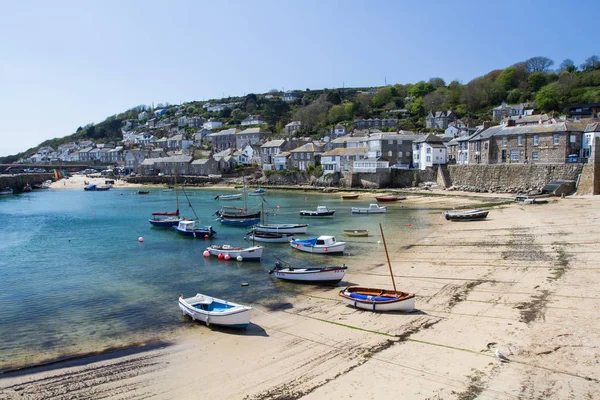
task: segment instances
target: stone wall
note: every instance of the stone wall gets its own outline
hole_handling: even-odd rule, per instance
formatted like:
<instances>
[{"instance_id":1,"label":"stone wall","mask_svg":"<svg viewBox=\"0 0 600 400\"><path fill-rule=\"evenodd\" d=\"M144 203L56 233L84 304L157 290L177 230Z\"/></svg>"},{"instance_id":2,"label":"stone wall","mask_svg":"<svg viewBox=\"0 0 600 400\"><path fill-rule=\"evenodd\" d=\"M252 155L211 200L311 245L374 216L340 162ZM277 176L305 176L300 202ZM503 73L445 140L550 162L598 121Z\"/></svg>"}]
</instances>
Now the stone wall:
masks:
<instances>
[{"instance_id":1,"label":"stone wall","mask_svg":"<svg viewBox=\"0 0 600 400\"><path fill-rule=\"evenodd\" d=\"M467 190L504 192L539 191L545 184L555 180L569 180L576 181L583 168L583 164L536 165L457 165L447 166L452 186Z\"/></svg>"},{"instance_id":2,"label":"stone wall","mask_svg":"<svg viewBox=\"0 0 600 400\"><path fill-rule=\"evenodd\" d=\"M597 138L594 143L592 148L592 152L587 164L585 164L577 190L577 194L582 195L592 194L596 195L600 194L600 138Z\"/></svg>"}]
</instances>

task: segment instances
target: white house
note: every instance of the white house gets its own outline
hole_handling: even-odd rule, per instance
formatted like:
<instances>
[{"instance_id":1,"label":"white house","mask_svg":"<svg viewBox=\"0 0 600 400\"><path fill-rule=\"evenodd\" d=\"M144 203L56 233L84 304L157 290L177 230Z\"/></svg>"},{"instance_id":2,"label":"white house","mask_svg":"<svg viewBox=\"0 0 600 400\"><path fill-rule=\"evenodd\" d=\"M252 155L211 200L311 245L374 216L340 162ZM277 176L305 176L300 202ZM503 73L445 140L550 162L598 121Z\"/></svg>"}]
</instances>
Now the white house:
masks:
<instances>
[{"instance_id":1,"label":"white house","mask_svg":"<svg viewBox=\"0 0 600 400\"><path fill-rule=\"evenodd\" d=\"M302 127L301 121L291 121L291 122L285 125L285 131L286 135L291 135L296 131Z\"/></svg>"},{"instance_id":2,"label":"white house","mask_svg":"<svg viewBox=\"0 0 600 400\"><path fill-rule=\"evenodd\" d=\"M321 155L321 163L324 175L346 171L352 171L354 161L355 162L361 160L367 157L368 151L368 147L355 147L351 148L336 148L326 152Z\"/></svg>"},{"instance_id":3,"label":"white house","mask_svg":"<svg viewBox=\"0 0 600 400\"><path fill-rule=\"evenodd\" d=\"M246 126L259 125L266 124L268 123L264 121L261 116L255 115L251 115L246 118L247 119L242 120L241 124L242 126Z\"/></svg>"},{"instance_id":4,"label":"white house","mask_svg":"<svg viewBox=\"0 0 600 400\"><path fill-rule=\"evenodd\" d=\"M381 157L377 158L367 158L353 162L353 172L371 173L382 172L389 172L390 170L389 161Z\"/></svg>"},{"instance_id":5,"label":"white house","mask_svg":"<svg viewBox=\"0 0 600 400\"><path fill-rule=\"evenodd\" d=\"M423 170L434 165L445 165L447 162L447 150L446 146L440 137L429 133L426 137L413 141L413 164L415 168Z\"/></svg>"},{"instance_id":6,"label":"white house","mask_svg":"<svg viewBox=\"0 0 600 400\"><path fill-rule=\"evenodd\" d=\"M206 129L210 130L219 128L223 125L222 122L215 120L211 118L208 121L203 124L203 128Z\"/></svg>"},{"instance_id":7,"label":"white house","mask_svg":"<svg viewBox=\"0 0 600 400\"><path fill-rule=\"evenodd\" d=\"M591 157L593 142L599 138L600 138L600 123L590 123L592 124L587 124L583 135L582 146L582 157L587 158Z\"/></svg>"},{"instance_id":8,"label":"white house","mask_svg":"<svg viewBox=\"0 0 600 400\"><path fill-rule=\"evenodd\" d=\"M293 102L297 100L298 100L298 95L293 91L286 91L286 92L282 94L282 100L286 102Z\"/></svg>"},{"instance_id":9,"label":"white house","mask_svg":"<svg viewBox=\"0 0 600 400\"><path fill-rule=\"evenodd\" d=\"M146 111L142 111L142 112L138 114L138 120L144 120L148 118L148 113Z\"/></svg>"},{"instance_id":10,"label":"white house","mask_svg":"<svg viewBox=\"0 0 600 400\"><path fill-rule=\"evenodd\" d=\"M338 137L346 135L347 131L345 126L341 125L336 125L333 129L333 133L335 137Z\"/></svg>"}]
</instances>

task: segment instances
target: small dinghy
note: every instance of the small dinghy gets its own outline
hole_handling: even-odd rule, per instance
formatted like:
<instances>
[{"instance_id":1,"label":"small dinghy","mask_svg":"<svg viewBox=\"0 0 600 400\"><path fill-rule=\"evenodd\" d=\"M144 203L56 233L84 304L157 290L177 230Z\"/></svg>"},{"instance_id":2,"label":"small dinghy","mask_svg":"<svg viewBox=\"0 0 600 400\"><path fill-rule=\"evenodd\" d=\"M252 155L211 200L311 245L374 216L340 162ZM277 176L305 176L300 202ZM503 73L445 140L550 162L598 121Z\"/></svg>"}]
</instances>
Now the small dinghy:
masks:
<instances>
[{"instance_id":1,"label":"small dinghy","mask_svg":"<svg viewBox=\"0 0 600 400\"><path fill-rule=\"evenodd\" d=\"M375 197L378 202L393 202L406 199L406 196L386 195L384 196L377 196Z\"/></svg>"},{"instance_id":2,"label":"small dinghy","mask_svg":"<svg viewBox=\"0 0 600 400\"><path fill-rule=\"evenodd\" d=\"M241 256L241 260L246 261L260 261L262 255L263 247L261 246L254 246L246 248L237 247L233 247L228 245L212 245L207 248L206 251L210 255L216 256L220 259L231 260L229 259L241 261L237 259Z\"/></svg>"},{"instance_id":3,"label":"small dinghy","mask_svg":"<svg viewBox=\"0 0 600 400\"><path fill-rule=\"evenodd\" d=\"M223 195L218 195L214 198L216 199L221 200L234 200L241 199L242 195L240 192L239 194Z\"/></svg>"},{"instance_id":4,"label":"small dinghy","mask_svg":"<svg viewBox=\"0 0 600 400\"><path fill-rule=\"evenodd\" d=\"M359 196L359 194L343 194L345 195L341 195L341 198L345 200L353 199L357 199Z\"/></svg>"},{"instance_id":5,"label":"small dinghy","mask_svg":"<svg viewBox=\"0 0 600 400\"><path fill-rule=\"evenodd\" d=\"M467 221L482 220L486 218L489 212L485 210L470 210L466 211L446 212L444 213L446 220L453 221Z\"/></svg>"},{"instance_id":6,"label":"small dinghy","mask_svg":"<svg viewBox=\"0 0 600 400\"><path fill-rule=\"evenodd\" d=\"M316 210L301 210L300 212L300 216L317 217L333 216L335 212L335 210L330 210L325 206L318 206Z\"/></svg>"},{"instance_id":7,"label":"small dinghy","mask_svg":"<svg viewBox=\"0 0 600 400\"><path fill-rule=\"evenodd\" d=\"M179 307L184 315L188 315L194 320L204 321L208 327L211 324L234 328L247 329L250 320L252 307L242 305L202 294L198 293L194 297L184 298L181 294L178 301Z\"/></svg>"},{"instance_id":8,"label":"small dinghy","mask_svg":"<svg viewBox=\"0 0 600 400\"><path fill-rule=\"evenodd\" d=\"M328 254L343 253L345 248L346 242L336 242L335 236L320 236L315 238L299 240L297 239L290 242L290 245L297 250L318 254Z\"/></svg>"},{"instance_id":9,"label":"small dinghy","mask_svg":"<svg viewBox=\"0 0 600 400\"><path fill-rule=\"evenodd\" d=\"M398 291L351 286L339 292L339 295L345 303L357 308L374 311L394 311L413 312L415 304L415 295L409 293Z\"/></svg>"},{"instance_id":10,"label":"small dinghy","mask_svg":"<svg viewBox=\"0 0 600 400\"><path fill-rule=\"evenodd\" d=\"M283 243L287 243L294 239L293 237L294 233L268 233L258 232L253 230L248 233L247 239L260 242Z\"/></svg>"},{"instance_id":11,"label":"small dinghy","mask_svg":"<svg viewBox=\"0 0 600 400\"><path fill-rule=\"evenodd\" d=\"M248 195L253 196L261 196L265 194L266 192L267 191L263 188L259 188L253 191L248 193Z\"/></svg>"},{"instance_id":12,"label":"small dinghy","mask_svg":"<svg viewBox=\"0 0 600 400\"><path fill-rule=\"evenodd\" d=\"M351 210L352 213L365 214L382 213L386 213L388 207L384 206L380 206L374 203L369 205L369 207L352 207Z\"/></svg>"},{"instance_id":13,"label":"small dinghy","mask_svg":"<svg viewBox=\"0 0 600 400\"><path fill-rule=\"evenodd\" d=\"M189 237L200 238L208 238L213 237L216 233L211 226L197 226L196 221L188 220L183 220L178 222L178 226L173 226L173 228L178 234Z\"/></svg>"},{"instance_id":14,"label":"small dinghy","mask_svg":"<svg viewBox=\"0 0 600 400\"><path fill-rule=\"evenodd\" d=\"M347 268L345 264L341 266L325 267L297 268L292 268L289 264L277 261L274 268L269 271L269 274L274 274L277 278L285 280L307 283L337 284L342 280L346 272Z\"/></svg>"},{"instance_id":15,"label":"small dinghy","mask_svg":"<svg viewBox=\"0 0 600 400\"><path fill-rule=\"evenodd\" d=\"M224 225L235 226L243 226L245 227L254 225L258 224L260 221L259 217L253 218L249 218L241 219L225 217L221 217L218 219L220 223Z\"/></svg>"},{"instance_id":16,"label":"small dinghy","mask_svg":"<svg viewBox=\"0 0 600 400\"><path fill-rule=\"evenodd\" d=\"M282 233L301 234L305 234L308 228L309 224L257 224L254 228L254 232L269 233Z\"/></svg>"},{"instance_id":17,"label":"small dinghy","mask_svg":"<svg viewBox=\"0 0 600 400\"><path fill-rule=\"evenodd\" d=\"M346 236L353 237L368 237L369 231L367 230L343 230L343 231Z\"/></svg>"}]
</instances>

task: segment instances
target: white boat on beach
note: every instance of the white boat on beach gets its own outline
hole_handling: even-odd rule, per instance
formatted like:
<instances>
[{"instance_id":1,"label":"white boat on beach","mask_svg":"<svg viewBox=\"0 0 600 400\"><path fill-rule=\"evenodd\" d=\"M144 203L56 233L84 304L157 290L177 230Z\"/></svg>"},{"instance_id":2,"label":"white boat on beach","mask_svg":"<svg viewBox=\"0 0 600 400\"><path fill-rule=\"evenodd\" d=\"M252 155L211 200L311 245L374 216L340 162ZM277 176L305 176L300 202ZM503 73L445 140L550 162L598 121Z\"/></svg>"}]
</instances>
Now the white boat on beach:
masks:
<instances>
[{"instance_id":1,"label":"white boat on beach","mask_svg":"<svg viewBox=\"0 0 600 400\"><path fill-rule=\"evenodd\" d=\"M337 242L334 236L321 236L309 239L295 240L290 242L290 245L297 250L318 254L328 254L343 253L345 248L346 242Z\"/></svg>"},{"instance_id":2,"label":"white boat on beach","mask_svg":"<svg viewBox=\"0 0 600 400\"><path fill-rule=\"evenodd\" d=\"M255 225L254 229L256 232L267 233L284 233L301 234L305 234L309 225L307 224L259 224Z\"/></svg>"},{"instance_id":3,"label":"white boat on beach","mask_svg":"<svg viewBox=\"0 0 600 400\"><path fill-rule=\"evenodd\" d=\"M237 247L233 247L228 245L212 245L207 248L208 253L221 259L230 260L228 259L237 260L238 257L240 257L245 261L260 261L264 247L260 246L254 246L246 248Z\"/></svg>"},{"instance_id":4,"label":"white boat on beach","mask_svg":"<svg viewBox=\"0 0 600 400\"><path fill-rule=\"evenodd\" d=\"M415 294L392 290L388 290L376 288L368 288L356 286L351 286L339 292L339 296L341 297L343 302L354 307L371 311L390 311L413 312L415 305Z\"/></svg>"},{"instance_id":5,"label":"white boat on beach","mask_svg":"<svg viewBox=\"0 0 600 400\"><path fill-rule=\"evenodd\" d=\"M386 213L388 207L384 206L380 206L377 204L373 203L366 207L352 207L351 210L352 213L366 214L379 213Z\"/></svg>"},{"instance_id":6,"label":"white boat on beach","mask_svg":"<svg viewBox=\"0 0 600 400\"><path fill-rule=\"evenodd\" d=\"M181 294L178 301L179 307L184 315L188 315L194 320L204 321L208 327L212 324L229 327L245 329L248 327L251 315L251 311L252 307L246 306L209 296L198 293L194 297L184 298Z\"/></svg>"},{"instance_id":7,"label":"white boat on beach","mask_svg":"<svg viewBox=\"0 0 600 400\"><path fill-rule=\"evenodd\" d=\"M323 267L295 268L291 267L289 264L285 264L280 261L276 261L275 268L269 271L269 274L274 274L279 279L308 283L319 283L334 284L340 282L343 278L346 272L347 268L345 264L341 266Z\"/></svg>"}]
</instances>

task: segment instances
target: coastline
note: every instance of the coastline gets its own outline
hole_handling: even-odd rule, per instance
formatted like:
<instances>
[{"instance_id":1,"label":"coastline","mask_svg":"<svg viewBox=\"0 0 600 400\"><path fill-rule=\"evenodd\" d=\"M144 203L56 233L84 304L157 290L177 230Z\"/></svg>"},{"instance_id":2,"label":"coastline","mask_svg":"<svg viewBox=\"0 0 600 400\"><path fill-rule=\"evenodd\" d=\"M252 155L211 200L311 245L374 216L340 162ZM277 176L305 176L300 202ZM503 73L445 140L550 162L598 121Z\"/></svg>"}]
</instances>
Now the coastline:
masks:
<instances>
[{"instance_id":1,"label":"coastline","mask_svg":"<svg viewBox=\"0 0 600 400\"><path fill-rule=\"evenodd\" d=\"M406 398L456 398L460 395L485 395L496 398L599 398L600 329L594 317L600 298L592 289L600 280L594 261L600 251L595 248L600 230L600 198L574 196L541 205L514 204L493 208L487 221L451 223L439 216L431 228L411 238L410 243L402 243L385 235L398 289L417 293L416 312L409 314L384 314L355 310L342 304L337 295L340 288L316 287L281 301L253 305L252 325L247 332L213 329L187 320L185 333L173 338L171 345L126 355L126 350L54 365L0 375L0 397L53 398L57 396L187 398L203 397L260 399L353 397L380 398L401 388ZM373 251L348 257L347 284L391 288L387 262L381 245L373 245ZM444 196L411 196L406 205L435 208L452 208L477 204L477 198L491 195L461 197L454 192ZM503 364L493 354L498 348L512 360Z\"/></svg>"}]
</instances>

